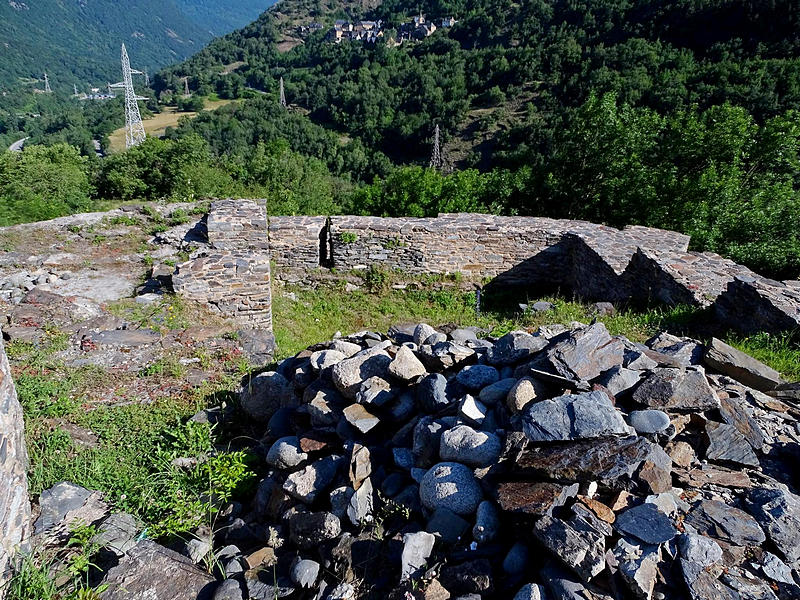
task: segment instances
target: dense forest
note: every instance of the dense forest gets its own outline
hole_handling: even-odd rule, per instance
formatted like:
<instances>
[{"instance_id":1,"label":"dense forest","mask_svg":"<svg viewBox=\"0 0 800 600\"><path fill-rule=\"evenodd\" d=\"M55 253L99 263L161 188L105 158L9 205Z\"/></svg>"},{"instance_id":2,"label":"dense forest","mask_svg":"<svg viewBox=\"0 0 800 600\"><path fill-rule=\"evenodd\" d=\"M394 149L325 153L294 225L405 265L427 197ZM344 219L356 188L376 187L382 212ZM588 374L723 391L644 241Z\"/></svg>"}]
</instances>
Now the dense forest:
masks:
<instances>
[{"instance_id":1,"label":"dense forest","mask_svg":"<svg viewBox=\"0 0 800 600\"><path fill-rule=\"evenodd\" d=\"M717 251L775 278L800 275L800 115L792 109L800 103L800 9L795 2L574 0L505 2L498 0L412 2L393 0L348 13L313 0L284 0L277 7L243 29L218 39L186 62L165 69L153 78L152 96L167 104L181 101L185 77L193 94L242 100L183 122L162 140L150 140L142 147L99 161L87 152L78 132L104 137L115 108L84 110L63 122L32 125L40 143L78 146L72 159L85 174L89 200L259 194L269 199L271 212L352 212L383 215L430 215L442 211L474 210L590 219L618 226L634 223L676 229L691 234L695 248ZM302 11L308 22L346 16L384 19L387 35L375 45L326 42L324 29L289 50L279 45ZM420 10L431 19L452 15L459 21L451 28L441 28L421 42L387 43L398 26ZM441 127L446 166L441 172L426 168L434 126ZM25 168L21 156L0 163L0 197L11 203L4 173ZM279 78L285 81L288 111L276 103ZM152 163L173 165L152 176ZM146 108L158 112L155 100Z\"/></svg>"},{"instance_id":2,"label":"dense forest","mask_svg":"<svg viewBox=\"0 0 800 600\"><path fill-rule=\"evenodd\" d=\"M75 84L85 93L90 86L99 87L107 81L118 81L120 77L120 43L126 43L136 68L153 70L175 61L183 59L198 51L215 36L224 34L249 23L276 0L140 0L136 2L119 2L115 0L94 0L90 2L41 0L37 2L0 2L0 46L3 50L0 62L0 89L44 89L43 73L48 72L52 88L71 92Z\"/></svg>"}]
</instances>

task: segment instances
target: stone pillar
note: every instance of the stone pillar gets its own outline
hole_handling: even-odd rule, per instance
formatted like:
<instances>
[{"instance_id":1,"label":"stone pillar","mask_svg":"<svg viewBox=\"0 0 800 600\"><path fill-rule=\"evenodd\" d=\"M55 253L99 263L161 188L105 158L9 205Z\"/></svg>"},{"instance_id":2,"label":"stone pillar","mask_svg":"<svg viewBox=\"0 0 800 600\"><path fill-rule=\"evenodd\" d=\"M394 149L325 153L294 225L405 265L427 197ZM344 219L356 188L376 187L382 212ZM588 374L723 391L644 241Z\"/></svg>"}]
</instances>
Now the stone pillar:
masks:
<instances>
[{"instance_id":1,"label":"stone pillar","mask_svg":"<svg viewBox=\"0 0 800 600\"><path fill-rule=\"evenodd\" d=\"M30 526L30 505L27 478L28 458L24 435L24 427L22 409L18 401L6 354L0 337L0 600L5 596L5 585L10 576L13 556L17 549L28 537Z\"/></svg>"}]
</instances>

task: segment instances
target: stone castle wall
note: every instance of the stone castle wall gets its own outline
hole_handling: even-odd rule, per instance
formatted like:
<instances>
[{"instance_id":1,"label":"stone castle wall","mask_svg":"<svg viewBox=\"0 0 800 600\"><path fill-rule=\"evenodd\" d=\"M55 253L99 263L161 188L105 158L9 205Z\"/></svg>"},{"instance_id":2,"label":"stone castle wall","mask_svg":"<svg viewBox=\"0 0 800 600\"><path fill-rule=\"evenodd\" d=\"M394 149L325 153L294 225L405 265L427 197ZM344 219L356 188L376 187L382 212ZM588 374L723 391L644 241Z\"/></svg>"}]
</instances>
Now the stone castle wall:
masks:
<instances>
[{"instance_id":1,"label":"stone castle wall","mask_svg":"<svg viewBox=\"0 0 800 600\"><path fill-rule=\"evenodd\" d=\"M18 401L11 375L9 363L0 337L0 600L4 597L5 584L9 577L14 553L27 538L30 526L31 509L28 494L27 474L28 459L25 441L22 409Z\"/></svg>"},{"instance_id":2,"label":"stone castle wall","mask_svg":"<svg viewBox=\"0 0 800 600\"><path fill-rule=\"evenodd\" d=\"M252 200L223 200L213 203L207 219L209 246L200 255L178 266L173 278L174 290L187 298L203 302L227 316L233 317L246 326L253 329L272 330L270 259L266 226L266 216L263 204Z\"/></svg>"},{"instance_id":3,"label":"stone castle wall","mask_svg":"<svg viewBox=\"0 0 800 600\"><path fill-rule=\"evenodd\" d=\"M192 298L205 301L229 315L240 317L260 328L271 327L270 256L277 279L296 282L332 268L344 272L374 267L413 275L458 273L473 281L491 280L491 285L523 285L543 294L557 290L589 300L620 302L654 302L712 307L721 322L743 330L742 314L757 314L760 328L772 332L800 326L800 288L798 282L778 282L762 278L745 267L712 253L688 252L689 237L679 233L634 225L621 230L584 221L475 214L442 214L435 218L392 218L349 216L280 216L267 219L263 202L251 200L222 200L214 203L207 218L208 248L193 260L180 265L174 277L175 290Z\"/></svg>"}]
</instances>

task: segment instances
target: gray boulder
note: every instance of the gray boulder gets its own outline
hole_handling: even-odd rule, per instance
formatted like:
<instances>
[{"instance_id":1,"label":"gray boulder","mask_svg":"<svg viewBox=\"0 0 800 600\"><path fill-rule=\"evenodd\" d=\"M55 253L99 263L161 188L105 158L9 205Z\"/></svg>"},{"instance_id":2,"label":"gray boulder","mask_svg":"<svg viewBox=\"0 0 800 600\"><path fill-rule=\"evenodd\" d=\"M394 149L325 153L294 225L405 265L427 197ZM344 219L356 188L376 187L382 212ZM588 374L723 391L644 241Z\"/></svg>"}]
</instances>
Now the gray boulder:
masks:
<instances>
[{"instance_id":1,"label":"gray boulder","mask_svg":"<svg viewBox=\"0 0 800 600\"><path fill-rule=\"evenodd\" d=\"M437 333L435 329L429 325L424 323L420 323L415 327L413 334L413 339L414 343L420 346L431 336Z\"/></svg>"},{"instance_id":2,"label":"gray boulder","mask_svg":"<svg viewBox=\"0 0 800 600\"><path fill-rule=\"evenodd\" d=\"M321 350L313 353L310 357L310 364L315 371L320 371L326 368L331 367L347 357L343 352L335 350Z\"/></svg>"},{"instance_id":3,"label":"gray boulder","mask_svg":"<svg viewBox=\"0 0 800 600\"><path fill-rule=\"evenodd\" d=\"M291 403L293 393L290 382L278 372L264 372L246 382L242 387L239 394L241 407L247 416L261 423L267 423L274 413L280 408Z\"/></svg>"},{"instance_id":4,"label":"gray boulder","mask_svg":"<svg viewBox=\"0 0 800 600\"><path fill-rule=\"evenodd\" d=\"M459 425L442 433L440 442L439 455L443 461L450 461L459 462L472 467L486 467L496 463L502 451L502 442L496 434L476 430L466 425Z\"/></svg>"},{"instance_id":5,"label":"gray boulder","mask_svg":"<svg viewBox=\"0 0 800 600\"><path fill-rule=\"evenodd\" d=\"M426 374L426 370L424 366L411 349L405 346L401 346L398 350L388 369L389 373L396 378L405 381L409 381Z\"/></svg>"},{"instance_id":6,"label":"gray boulder","mask_svg":"<svg viewBox=\"0 0 800 600\"><path fill-rule=\"evenodd\" d=\"M320 568L320 564L315 561L307 559L303 559L296 562L291 568L290 577L291 581L300 588L309 589L315 584L319 574Z\"/></svg>"},{"instance_id":7,"label":"gray boulder","mask_svg":"<svg viewBox=\"0 0 800 600\"><path fill-rule=\"evenodd\" d=\"M290 516L288 520L290 538L300 549L308 549L313 548L325 541L335 539L341 532L341 524L339 518L329 512L317 512L313 513L296 513Z\"/></svg>"},{"instance_id":8,"label":"gray boulder","mask_svg":"<svg viewBox=\"0 0 800 600\"><path fill-rule=\"evenodd\" d=\"M703 568L710 566L719 562L722 558L723 554L722 550L717 542L710 538L700 535L688 533L684 533L678 537L678 545L682 558Z\"/></svg>"},{"instance_id":9,"label":"gray boulder","mask_svg":"<svg viewBox=\"0 0 800 600\"><path fill-rule=\"evenodd\" d=\"M489 364L498 366L509 365L522 361L543 350L548 345L548 340L541 336L535 336L523 331L512 331L498 339L494 346L488 349L486 359Z\"/></svg>"},{"instance_id":10,"label":"gray boulder","mask_svg":"<svg viewBox=\"0 0 800 600\"><path fill-rule=\"evenodd\" d=\"M640 434L654 434L659 433L667 429L671 424L669 416L662 411L652 409L650 410L632 411L629 416L630 425Z\"/></svg>"},{"instance_id":11,"label":"gray boulder","mask_svg":"<svg viewBox=\"0 0 800 600\"><path fill-rule=\"evenodd\" d=\"M448 405L451 401L447 393L447 380L445 376L439 373L434 373L423 378L416 386L416 395L419 406L424 410L428 412L435 412Z\"/></svg>"},{"instance_id":12,"label":"gray boulder","mask_svg":"<svg viewBox=\"0 0 800 600\"><path fill-rule=\"evenodd\" d=\"M288 436L278 439L270 448L266 457L266 462L273 467L280 469L291 469L298 465L307 459L308 455L301 450L299 439L295 436Z\"/></svg>"},{"instance_id":13,"label":"gray boulder","mask_svg":"<svg viewBox=\"0 0 800 600\"><path fill-rule=\"evenodd\" d=\"M478 398L484 405L494 405L498 402L505 399L512 388L516 385L517 381L515 378L506 378L500 380L481 389Z\"/></svg>"},{"instance_id":14,"label":"gray boulder","mask_svg":"<svg viewBox=\"0 0 800 600\"><path fill-rule=\"evenodd\" d=\"M724 462L753 467L758 467L760 463L751 446L743 435L732 425L711 421L707 421L705 425L705 431L708 443L708 447L706 451L706 457L712 461Z\"/></svg>"},{"instance_id":15,"label":"gray boulder","mask_svg":"<svg viewBox=\"0 0 800 600\"><path fill-rule=\"evenodd\" d=\"M421 482L419 491L422 504L431 511L441 507L446 508L459 515L470 515L475 512L482 499L482 491L471 470L462 464L451 462L443 462L436 465L426 472Z\"/></svg>"},{"instance_id":16,"label":"gray boulder","mask_svg":"<svg viewBox=\"0 0 800 600\"><path fill-rule=\"evenodd\" d=\"M693 507L684 519L684 523L694 528L697 533L721 540L732 544L741 546L752 545L756 546L765 542L766 536L756 520L744 511L715 500L703 500Z\"/></svg>"},{"instance_id":17,"label":"gray boulder","mask_svg":"<svg viewBox=\"0 0 800 600\"><path fill-rule=\"evenodd\" d=\"M620 538L613 550L622 578L635 597L641 600L650 600L652 595L658 573L658 564L660 560L660 554L658 546L630 542L624 538Z\"/></svg>"},{"instance_id":18,"label":"gray boulder","mask_svg":"<svg viewBox=\"0 0 800 600\"><path fill-rule=\"evenodd\" d=\"M347 398L354 400L361 386L362 382L371 377L376 376L386 379L389 375L388 368L392 360L388 354L383 350L382 345L362 351L350 358L341 361L332 367L332 379L337 389Z\"/></svg>"},{"instance_id":19,"label":"gray boulder","mask_svg":"<svg viewBox=\"0 0 800 600\"><path fill-rule=\"evenodd\" d=\"M625 394L634 388L639 382L642 376L641 372L623 367L618 365L607 371L603 374L599 382L615 396L620 396Z\"/></svg>"},{"instance_id":20,"label":"gray boulder","mask_svg":"<svg viewBox=\"0 0 800 600\"><path fill-rule=\"evenodd\" d=\"M336 477L339 467L343 462L341 457L335 456L329 456L315 461L301 470L291 473L284 483L283 488L289 495L306 504L312 504L318 494L328 489Z\"/></svg>"},{"instance_id":21,"label":"gray boulder","mask_svg":"<svg viewBox=\"0 0 800 600\"><path fill-rule=\"evenodd\" d=\"M538 584L530 583L522 586L518 591L513 598L513 600L546 600L547 597L543 587Z\"/></svg>"},{"instance_id":22,"label":"gray boulder","mask_svg":"<svg viewBox=\"0 0 800 600\"><path fill-rule=\"evenodd\" d=\"M475 525L473 528L473 539L478 543L487 543L495 539L499 535L500 525L500 519L497 507L491 501L485 500L479 504L477 511Z\"/></svg>"},{"instance_id":23,"label":"gray boulder","mask_svg":"<svg viewBox=\"0 0 800 600\"><path fill-rule=\"evenodd\" d=\"M611 533L607 526L596 529L593 522L588 522L574 513L567 519L563 519L545 515L536 522L533 528L533 534L542 544L585 581L589 581L605 569L605 536Z\"/></svg>"},{"instance_id":24,"label":"gray boulder","mask_svg":"<svg viewBox=\"0 0 800 600\"><path fill-rule=\"evenodd\" d=\"M362 382L356 395L356 401L361 404L380 407L388 403L393 400L395 396L395 392L392 388L390 383L384 379L376 376L373 376Z\"/></svg>"},{"instance_id":25,"label":"gray boulder","mask_svg":"<svg viewBox=\"0 0 800 600\"><path fill-rule=\"evenodd\" d=\"M477 364L479 365L470 365L463 368L456 376L456 380L462 385L471 391L480 390L487 386L495 383L499 381L499 375L498 370L491 366Z\"/></svg>"}]
</instances>

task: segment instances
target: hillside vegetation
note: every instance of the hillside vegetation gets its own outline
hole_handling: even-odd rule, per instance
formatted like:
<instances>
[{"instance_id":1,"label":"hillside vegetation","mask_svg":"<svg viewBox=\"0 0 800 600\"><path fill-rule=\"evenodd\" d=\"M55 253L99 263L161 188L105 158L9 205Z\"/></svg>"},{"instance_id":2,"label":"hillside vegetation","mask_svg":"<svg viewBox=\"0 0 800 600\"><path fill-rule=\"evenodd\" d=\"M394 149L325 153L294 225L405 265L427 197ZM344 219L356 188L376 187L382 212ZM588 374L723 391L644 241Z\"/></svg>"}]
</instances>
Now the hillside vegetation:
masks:
<instances>
[{"instance_id":1,"label":"hillside vegetation","mask_svg":"<svg viewBox=\"0 0 800 600\"><path fill-rule=\"evenodd\" d=\"M585 0L581 2L415 2L391 0L380 4L285 0L244 28L218 39L184 63L169 67L154 77L148 110L158 113L162 105L180 105L186 79L193 96L242 100L166 130L167 140L88 166L89 201L264 194L272 212L348 212L383 215L433 215L440 211L473 210L589 219L618 226L636 223L691 233L695 249L717 251L770 276L786 278L800 275L799 201L800 123L793 108L800 99L799 13L790 2L643 2ZM300 39L297 26L315 21L328 25L336 18L383 18L386 36L373 46L355 42L327 43L324 29ZM421 10L430 20L453 14L459 22L416 43L388 44L398 26ZM81 128L77 118L74 126L54 121L36 140L43 143L71 142ZM102 137L121 124L121 117L90 110L80 117ZM446 166L441 172L426 170L434 128L441 127ZM181 175L167 182L149 174L167 148ZM288 111L277 104L279 78L284 78Z\"/></svg>"},{"instance_id":2,"label":"hillside vegetation","mask_svg":"<svg viewBox=\"0 0 800 600\"><path fill-rule=\"evenodd\" d=\"M3 46L3 58L0 62L0 88L17 87L23 83L44 90L43 73L48 72L53 89L72 92L73 83L85 92L90 87L120 80L120 43L127 44L135 68L153 70L186 57L200 50L212 37L226 33L249 22L276 0L236 0L221 2L206 0L181 0L122 2L110 0L95 0L91 2L63 2L47 0L36 2L0 2L0 42Z\"/></svg>"}]
</instances>

